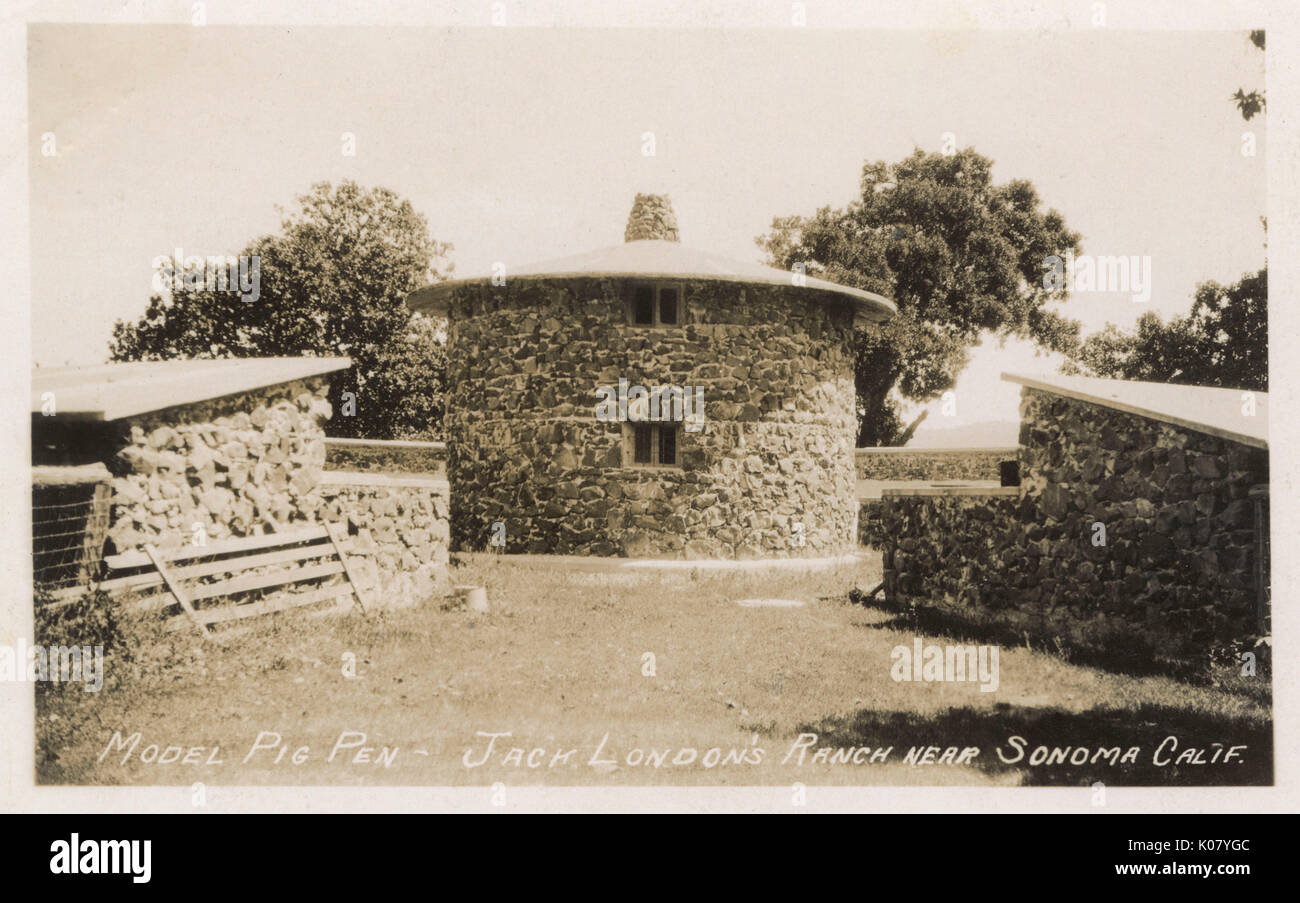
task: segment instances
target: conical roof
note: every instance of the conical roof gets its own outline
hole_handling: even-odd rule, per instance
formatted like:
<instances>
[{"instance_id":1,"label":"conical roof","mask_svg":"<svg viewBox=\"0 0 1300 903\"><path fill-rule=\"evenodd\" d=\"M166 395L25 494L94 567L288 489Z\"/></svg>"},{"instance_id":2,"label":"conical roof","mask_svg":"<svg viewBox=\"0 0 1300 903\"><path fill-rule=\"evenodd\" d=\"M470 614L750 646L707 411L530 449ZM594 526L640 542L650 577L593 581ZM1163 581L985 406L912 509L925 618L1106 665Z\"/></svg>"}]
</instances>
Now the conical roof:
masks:
<instances>
[{"instance_id":1,"label":"conical roof","mask_svg":"<svg viewBox=\"0 0 1300 903\"><path fill-rule=\"evenodd\" d=\"M795 274L754 263L735 260L684 246L678 242L666 240L637 240L576 255L545 261L506 271L506 280L581 278L585 277L663 279L728 282L791 287L801 293L834 295L850 300L855 306L859 317L875 322L887 319L897 312L895 304L883 296L808 276L795 283ZM439 316L446 315L448 296L457 286L489 283L492 276L486 275L424 286L407 296L407 304L414 310Z\"/></svg>"}]
</instances>

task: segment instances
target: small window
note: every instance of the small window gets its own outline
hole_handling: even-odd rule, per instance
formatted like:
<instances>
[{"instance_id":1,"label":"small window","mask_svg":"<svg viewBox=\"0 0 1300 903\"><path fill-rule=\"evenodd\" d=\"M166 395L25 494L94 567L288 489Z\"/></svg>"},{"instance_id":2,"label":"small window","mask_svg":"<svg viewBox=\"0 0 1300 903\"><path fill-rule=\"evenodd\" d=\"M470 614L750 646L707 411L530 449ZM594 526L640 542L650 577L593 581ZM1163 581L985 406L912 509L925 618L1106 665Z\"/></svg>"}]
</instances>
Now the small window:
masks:
<instances>
[{"instance_id":1,"label":"small window","mask_svg":"<svg viewBox=\"0 0 1300 903\"><path fill-rule=\"evenodd\" d=\"M678 290L674 288L661 288L659 292L659 323L667 325L676 325L678 321Z\"/></svg>"},{"instance_id":2,"label":"small window","mask_svg":"<svg viewBox=\"0 0 1300 903\"><path fill-rule=\"evenodd\" d=\"M631 460L634 465L672 467L680 466L678 447L680 424L659 424L629 423L627 440L630 445Z\"/></svg>"},{"instance_id":3,"label":"small window","mask_svg":"<svg viewBox=\"0 0 1300 903\"><path fill-rule=\"evenodd\" d=\"M655 321L655 307L654 288L650 286L638 286L635 290L633 306L633 323L640 325L653 325Z\"/></svg>"},{"instance_id":4,"label":"small window","mask_svg":"<svg viewBox=\"0 0 1300 903\"><path fill-rule=\"evenodd\" d=\"M681 322L681 291L678 286L642 284L633 288L628 304L628 319L631 324L646 326L675 326Z\"/></svg>"},{"instance_id":5,"label":"small window","mask_svg":"<svg viewBox=\"0 0 1300 903\"><path fill-rule=\"evenodd\" d=\"M654 426L645 424L635 424L634 428L634 463L641 464L652 464L653 435Z\"/></svg>"},{"instance_id":6,"label":"small window","mask_svg":"<svg viewBox=\"0 0 1300 903\"><path fill-rule=\"evenodd\" d=\"M677 431L675 427L661 425L658 429L659 439L659 448L658 463L667 466L675 466L677 462Z\"/></svg>"}]
</instances>

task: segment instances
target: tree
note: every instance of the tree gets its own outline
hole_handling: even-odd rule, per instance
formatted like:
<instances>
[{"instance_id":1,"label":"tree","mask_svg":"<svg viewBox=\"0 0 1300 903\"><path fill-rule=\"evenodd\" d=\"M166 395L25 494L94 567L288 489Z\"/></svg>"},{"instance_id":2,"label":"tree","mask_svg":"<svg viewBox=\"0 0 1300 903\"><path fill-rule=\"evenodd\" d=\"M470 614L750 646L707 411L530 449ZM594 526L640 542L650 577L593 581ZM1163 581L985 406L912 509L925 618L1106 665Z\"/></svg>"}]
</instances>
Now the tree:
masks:
<instances>
[{"instance_id":1,"label":"tree","mask_svg":"<svg viewBox=\"0 0 1300 903\"><path fill-rule=\"evenodd\" d=\"M1068 230L1059 212L1042 209L1035 188L1025 179L994 186L991 174L992 161L967 148L951 155L917 151L898 163L870 162L863 166L860 197L843 209L821 208L812 215L775 218L769 233L757 239L772 265L784 268L803 262L812 275L886 295L897 303L899 314L880 326L858 331L855 370L859 424L858 446L891 445L907 440L917 422L904 429L899 416L898 398L927 401L952 387L983 332L1030 338L1049 349L1068 352L1077 345L1080 324L1047 307L1050 302L1065 300L1067 288L1044 284L1046 261L1079 250L1079 235Z\"/></svg>"},{"instance_id":2,"label":"tree","mask_svg":"<svg viewBox=\"0 0 1300 903\"><path fill-rule=\"evenodd\" d=\"M329 426L331 435L388 438L435 434L440 428L445 360L442 331L426 318L413 316L403 298L416 287L448 277L450 245L431 239L425 217L387 188L364 189L351 180L336 186L320 182L298 199L295 210L283 214L280 234L255 239L240 254L259 261L257 299L246 303L238 290L210 291L203 285L172 285L169 294L155 294L139 321L115 323L109 356L116 361L294 355L351 357L354 366L332 378L330 396L336 412ZM344 393L352 393L351 404L343 406Z\"/></svg>"},{"instance_id":3,"label":"tree","mask_svg":"<svg viewBox=\"0 0 1300 903\"><path fill-rule=\"evenodd\" d=\"M1189 315L1164 322L1152 311L1141 315L1133 332L1125 332L1109 322L1101 332L1089 336L1062 368L1062 372L1125 379L1260 390L1268 390L1267 266L1226 288L1214 281L1198 284ZM1265 107L1263 92L1238 90L1233 97L1244 119L1249 120ZM1250 40L1259 50L1265 49L1265 31L1251 31ZM1267 236L1267 218L1261 216L1261 223Z\"/></svg>"},{"instance_id":4,"label":"tree","mask_svg":"<svg viewBox=\"0 0 1300 903\"><path fill-rule=\"evenodd\" d=\"M446 397L446 335L443 322L418 313L413 315L406 331L398 340L379 351L367 389L368 396L393 400L388 425L390 437L433 440L445 438L442 428Z\"/></svg>"},{"instance_id":5,"label":"tree","mask_svg":"<svg viewBox=\"0 0 1300 903\"><path fill-rule=\"evenodd\" d=\"M1247 93L1240 87L1232 97L1244 119L1248 121L1265 108L1265 92L1254 90ZM1249 37L1252 43L1261 51L1265 50L1265 30L1252 30Z\"/></svg>"},{"instance_id":6,"label":"tree","mask_svg":"<svg viewBox=\"0 0 1300 903\"><path fill-rule=\"evenodd\" d=\"M1267 276L1266 267L1227 287L1211 281L1198 285L1189 315L1164 322L1151 311L1140 317L1133 332L1125 333L1112 324L1083 342L1075 359L1065 371L1115 378L1247 389L1268 391Z\"/></svg>"}]
</instances>

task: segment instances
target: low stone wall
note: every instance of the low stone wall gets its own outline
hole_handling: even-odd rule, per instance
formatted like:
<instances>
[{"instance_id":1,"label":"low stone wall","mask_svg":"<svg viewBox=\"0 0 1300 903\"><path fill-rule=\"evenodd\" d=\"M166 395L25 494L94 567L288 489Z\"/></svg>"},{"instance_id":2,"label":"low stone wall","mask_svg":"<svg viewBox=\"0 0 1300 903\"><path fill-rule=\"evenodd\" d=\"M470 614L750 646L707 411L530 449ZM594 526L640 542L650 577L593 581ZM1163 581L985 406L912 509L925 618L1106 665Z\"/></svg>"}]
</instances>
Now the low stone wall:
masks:
<instances>
[{"instance_id":1,"label":"low stone wall","mask_svg":"<svg viewBox=\"0 0 1300 903\"><path fill-rule=\"evenodd\" d=\"M337 471L432 475L445 480L447 450L446 443L439 442L326 438L326 468Z\"/></svg>"},{"instance_id":2,"label":"low stone wall","mask_svg":"<svg viewBox=\"0 0 1300 903\"><path fill-rule=\"evenodd\" d=\"M107 464L113 475L112 524L107 534L116 550L123 551L151 541L165 550L190 543L200 528L209 540L263 533L269 524L279 530L314 520L319 498L315 493L325 460L323 423L330 415L326 379L318 377L163 410L116 422Z\"/></svg>"},{"instance_id":3,"label":"low stone wall","mask_svg":"<svg viewBox=\"0 0 1300 903\"><path fill-rule=\"evenodd\" d=\"M1267 481L1266 450L1097 405L1026 388L1022 397L1021 487L1004 489L888 490L860 523L863 541L884 551L887 590L895 601L950 610L1082 646L1122 648L1157 659L1184 660L1203 658L1212 648L1249 639L1259 633L1251 487Z\"/></svg>"},{"instance_id":4,"label":"low stone wall","mask_svg":"<svg viewBox=\"0 0 1300 903\"><path fill-rule=\"evenodd\" d=\"M904 447L868 447L855 449L855 466L857 479L879 481L920 480L932 481L949 480L1000 480L999 462L1017 459L1018 447L1006 447L953 449L915 449Z\"/></svg>"},{"instance_id":5,"label":"low stone wall","mask_svg":"<svg viewBox=\"0 0 1300 903\"><path fill-rule=\"evenodd\" d=\"M1041 627L1042 611L1032 606L1017 606L1007 591L1014 582L1010 577L1022 567L1025 550L1023 514L1033 521L1018 487L888 490L861 515L862 543L882 550L887 597L897 601L971 613L976 608L1002 612L1011 627Z\"/></svg>"},{"instance_id":6,"label":"low stone wall","mask_svg":"<svg viewBox=\"0 0 1300 903\"><path fill-rule=\"evenodd\" d=\"M448 570L448 484L444 480L406 476L326 471L318 489L322 522L346 524L354 542L350 557L359 562L362 579L382 607L399 606L421 602L449 591Z\"/></svg>"},{"instance_id":7,"label":"low stone wall","mask_svg":"<svg viewBox=\"0 0 1300 903\"><path fill-rule=\"evenodd\" d=\"M149 542L167 550L190 544L200 528L207 540L254 535L316 523L345 523L352 537L353 553L373 601L382 606L410 604L447 591L449 491L446 481L433 476L327 471L324 423L331 413L326 380L319 377L159 411L114 424L100 452L109 458L112 488L112 515L108 534L114 551L127 551ZM426 463L435 448L399 448L396 454L416 454Z\"/></svg>"}]
</instances>

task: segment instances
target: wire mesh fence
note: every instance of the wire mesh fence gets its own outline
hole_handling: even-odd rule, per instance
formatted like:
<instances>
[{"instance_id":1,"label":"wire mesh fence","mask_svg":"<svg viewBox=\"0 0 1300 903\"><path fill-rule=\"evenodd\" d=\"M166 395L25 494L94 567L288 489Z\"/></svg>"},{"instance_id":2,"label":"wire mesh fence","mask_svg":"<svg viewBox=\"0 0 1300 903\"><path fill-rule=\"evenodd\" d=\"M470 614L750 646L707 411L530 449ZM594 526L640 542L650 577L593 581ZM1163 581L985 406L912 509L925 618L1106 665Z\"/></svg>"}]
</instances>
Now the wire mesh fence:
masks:
<instances>
[{"instance_id":1,"label":"wire mesh fence","mask_svg":"<svg viewBox=\"0 0 1300 903\"><path fill-rule=\"evenodd\" d=\"M110 474L101 466L85 467L33 467L32 495L33 581L37 589L52 592L88 586L101 576L102 553L109 526L111 491Z\"/></svg>"}]
</instances>

